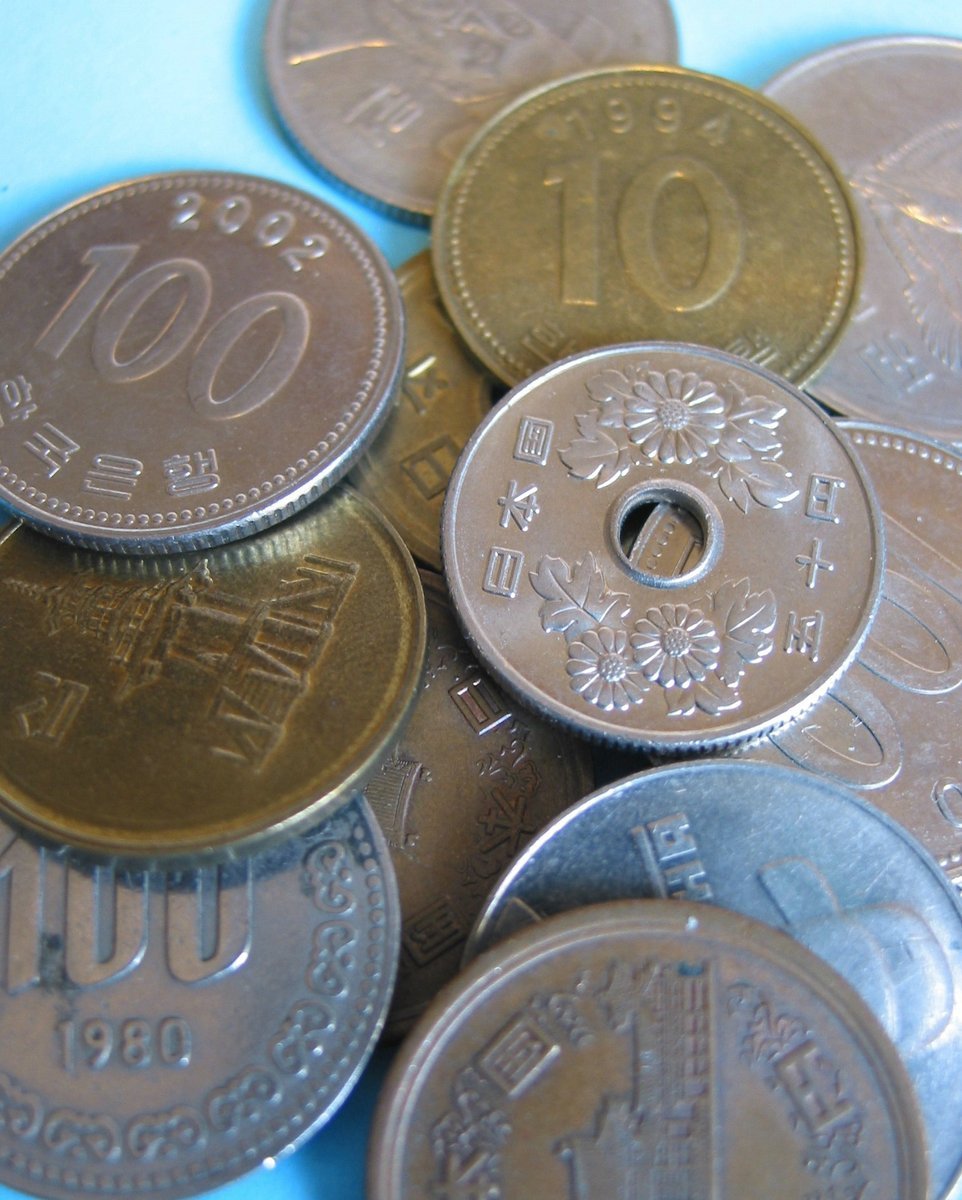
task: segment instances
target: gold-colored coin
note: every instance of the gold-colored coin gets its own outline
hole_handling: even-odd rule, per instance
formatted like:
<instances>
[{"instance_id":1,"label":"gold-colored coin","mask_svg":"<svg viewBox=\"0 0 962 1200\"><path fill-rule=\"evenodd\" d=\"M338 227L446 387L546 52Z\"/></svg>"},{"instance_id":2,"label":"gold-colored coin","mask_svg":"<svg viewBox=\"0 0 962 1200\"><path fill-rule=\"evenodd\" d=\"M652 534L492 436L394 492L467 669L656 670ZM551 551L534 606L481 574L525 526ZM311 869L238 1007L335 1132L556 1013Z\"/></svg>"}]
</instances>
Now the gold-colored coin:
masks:
<instances>
[{"instance_id":1,"label":"gold-colored coin","mask_svg":"<svg viewBox=\"0 0 962 1200\"><path fill-rule=\"evenodd\" d=\"M407 549L373 506L348 488L341 488L291 520L244 541L190 554L143 561L65 547L23 527L8 528L0 546L0 813L30 831L102 857L188 861L240 852L322 817L364 781L398 732L418 685L425 643L425 609L417 574Z\"/></svg>"},{"instance_id":2,"label":"gold-colored coin","mask_svg":"<svg viewBox=\"0 0 962 1200\"><path fill-rule=\"evenodd\" d=\"M828 354L851 311L856 279L857 224L842 177L799 125L770 101L737 84L678 68L639 66L584 72L531 92L490 121L461 156L442 194L434 227L434 264L443 300L470 348L502 379L513 384L567 354L614 343L653 339L706 344L741 355L794 381L805 379Z\"/></svg>"},{"instance_id":3,"label":"gold-colored coin","mask_svg":"<svg viewBox=\"0 0 962 1200\"><path fill-rule=\"evenodd\" d=\"M410 549L422 561L440 571L440 513L447 482L460 451L491 406L496 381L469 356L440 301L428 251L423 251L399 268L398 277L407 317L407 351L401 393L384 429L355 469L352 480L361 492L380 505Z\"/></svg>"}]
</instances>

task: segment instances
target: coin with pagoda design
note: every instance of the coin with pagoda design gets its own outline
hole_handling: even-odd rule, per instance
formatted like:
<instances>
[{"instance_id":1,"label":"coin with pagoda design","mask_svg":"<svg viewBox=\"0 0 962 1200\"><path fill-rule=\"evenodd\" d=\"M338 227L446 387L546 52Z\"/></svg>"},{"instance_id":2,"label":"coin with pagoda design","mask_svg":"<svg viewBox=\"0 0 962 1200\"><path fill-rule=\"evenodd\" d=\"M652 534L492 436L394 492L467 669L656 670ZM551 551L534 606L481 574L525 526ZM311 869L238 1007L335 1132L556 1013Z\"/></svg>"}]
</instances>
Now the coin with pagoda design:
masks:
<instances>
[{"instance_id":1,"label":"coin with pagoda design","mask_svg":"<svg viewBox=\"0 0 962 1200\"><path fill-rule=\"evenodd\" d=\"M283 524L236 543L190 554L143 559L72 549L23 526L10 526L0 545L0 687L5 709L0 726L0 812L40 836L95 855L140 861L231 857L314 822L346 801L376 766L406 717L420 678L425 638L424 600L411 556L379 512L352 490L343 486Z\"/></svg>"},{"instance_id":2,"label":"coin with pagoda design","mask_svg":"<svg viewBox=\"0 0 962 1200\"><path fill-rule=\"evenodd\" d=\"M495 677L536 711L583 735L643 750L698 749L746 738L786 721L827 689L855 656L877 608L883 556L878 513L870 485L843 435L816 405L788 383L744 360L702 347L643 343L588 351L541 371L501 400L467 444L447 490L442 535L444 567L454 605L472 647Z\"/></svg>"},{"instance_id":3,"label":"coin with pagoda design","mask_svg":"<svg viewBox=\"0 0 962 1200\"><path fill-rule=\"evenodd\" d=\"M370 1200L412 1200L416 1197L523 1196L531 1200L612 1200L616 1197L734 1196L755 1200L871 1195L879 1200L913 1200L926 1194L925 1150L911 1086L897 1054L858 995L810 951L761 923L707 906L651 900L597 905L562 915L509 939L483 956L442 993L408 1040L389 1077L376 1116L367 1176Z\"/></svg>"},{"instance_id":4,"label":"coin with pagoda design","mask_svg":"<svg viewBox=\"0 0 962 1200\"><path fill-rule=\"evenodd\" d=\"M0 502L52 536L94 548L134 554L178 552L236 540L283 519L321 494L346 473L386 418L400 380L404 344L403 310L393 273L363 233L326 204L290 187L249 176L198 172L155 176L115 185L77 202L27 232L0 257Z\"/></svg>"}]
</instances>

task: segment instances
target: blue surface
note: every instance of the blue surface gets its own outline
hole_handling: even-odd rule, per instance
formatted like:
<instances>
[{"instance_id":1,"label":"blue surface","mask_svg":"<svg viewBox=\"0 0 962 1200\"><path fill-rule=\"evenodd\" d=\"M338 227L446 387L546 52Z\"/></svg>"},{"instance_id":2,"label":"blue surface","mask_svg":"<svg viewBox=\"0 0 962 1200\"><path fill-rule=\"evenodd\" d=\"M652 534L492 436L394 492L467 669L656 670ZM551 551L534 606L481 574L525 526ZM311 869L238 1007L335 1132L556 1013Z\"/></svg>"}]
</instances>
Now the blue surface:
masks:
<instances>
[{"instance_id":1,"label":"blue surface","mask_svg":"<svg viewBox=\"0 0 962 1200\"><path fill-rule=\"evenodd\" d=\"M47 0L0 0L0 244L5 244L52 210L108 183L148 173L192 168L225 169L269 176L321 196L353 218L378 242L392 264L399 264L427 243L426 231L393 221L349 198L319 178L295 152L272 113L261 63L261 39L270 0ZM895 33L932 33L962 38L962 6L959 2L860 0L828 0L676 0L682 64L757 86L786 65L822 47L850 38ZM363 1166L367 1129L388 1056L381 1053L343 1109L308 1145L270 1171L263 1169L209 1194L221 1200L357 1200L364 1195ZM0 1200L14 1200L19 1193L0 1187Z\"/></svg>"}]
</instances>

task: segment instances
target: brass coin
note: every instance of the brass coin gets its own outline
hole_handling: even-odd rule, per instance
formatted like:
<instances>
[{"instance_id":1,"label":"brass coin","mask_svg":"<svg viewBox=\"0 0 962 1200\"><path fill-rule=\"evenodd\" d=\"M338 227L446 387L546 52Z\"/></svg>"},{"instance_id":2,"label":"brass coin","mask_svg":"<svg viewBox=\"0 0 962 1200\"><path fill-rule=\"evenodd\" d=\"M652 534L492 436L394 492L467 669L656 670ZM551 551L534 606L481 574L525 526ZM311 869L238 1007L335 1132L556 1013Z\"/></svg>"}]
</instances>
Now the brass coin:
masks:
<instances>
[{"instance_id":1,"label":"brass coin","mask_svg":"<svg viewBox=\"0 0 962 1200\"><path fill-rule=\"evenodd\" d=\"M407 349L401 392L386 425L356 467L351 481L383 510L414 555L436 570L440 570L440 516L447 482L460 451L491 406L496 381L469 356L440 301L428 251L421 252L397 271L407 319Z\"/></svg>"},{"instance_id":2,"label":"brass coin","mask_svg":"<svg viewBox=\"0 0 962 1200\"><path fill-rule=\"evenodd\" d=\"M412 1200L427 1197L524 1197L528 1200L705 1197L794 1200L869 1195L897 1200L926 1196L924 1141L909 1078L872 1014L851 988L807 949L757 921L702 905L650 900L593 905L549 920L517 935L484 955L443 992L409 1038L387 1082L374 1123L367 1194L373 1200Z\"/></svg>"},{"instance_id":3,"label":"brass coin","mask_svg":"<svg viewBox=\"0 0 962 1200\"><path fill-rule=\"evenodd\" d=\"M856 281L856 219L842 178L800 126L767 99L731 82L677 68L638 66L582 73L528 93L487 124L459 159L441 196L434 226L434 263L443 299L468 345L501 379L513 384L567 354L614 343L651 338L711 345L741 355L794 381L806 378L828 354L850 314Z\"/></svg>"},{"instance_id":4,"label":"brass coin","mask_svg":"<svg viewBox=\"0 0 962 1200\"><path fill-rule=\"evenodd\" d=\"M457 973L466 937L495 881L540 829L591 788L592 775L587 747L572 743L566 734L511 703L478 664L458 630L442 579L425 571L421 574L428 617L428 644L424 673L410 722L363 792L388 838L400 892L402 917L401 954L398 978L388 1022L389 1036L402 1036L441 987Z\"/></svg>"},{"instance_id":5,"label":"brass coin","mask_svg":"<svg viewBox=\"0 0 962 1200\"><path fill-rule=\"evenodd\" d=\"M410 554L377 511L350 489L342 488L282 525L242 542L171 558L142 560L69 549L23 527L11 529L0 546L0 692L5 706L0 726L0 812L40 835L95 854L133 860L232 856L324 816L373 770L407 713L419 679L425 638L424 600Z\"/></svg>"}]
</instances>

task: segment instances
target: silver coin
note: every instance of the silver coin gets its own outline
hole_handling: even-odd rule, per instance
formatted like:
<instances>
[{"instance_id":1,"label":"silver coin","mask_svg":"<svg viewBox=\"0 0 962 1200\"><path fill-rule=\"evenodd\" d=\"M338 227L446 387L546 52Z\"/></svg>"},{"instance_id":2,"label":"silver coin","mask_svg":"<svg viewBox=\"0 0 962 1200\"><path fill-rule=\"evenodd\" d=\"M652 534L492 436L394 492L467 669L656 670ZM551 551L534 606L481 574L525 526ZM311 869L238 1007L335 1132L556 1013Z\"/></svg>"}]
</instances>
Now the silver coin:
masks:
<instances>
[{"instance_id":1,"label":"silver coin","mask_svg":"<svg viewBox=\"0 0 962 1200\"><path fill-rule=\"evenodd\" d=\"M339 0L320 5L310 0L273 0L265 37L267 76L274 102L289 132L311 159L355 188L391 208L423 218L430 216L445 178L463 146L489 117L528 88L580 69L623 62L674 62L677 58L677 34L669 0L601 0L588 10L576 0L485 0L480 4L454 0Z\"/></svg>"},{"instance_id":2,"label":"silver coin","mask_svg":"<svg viewBox=\"0 0 962 1200\"><path fill-rule=\"evenodd\" d=\"M176 1197L208 1190L294 1148L336 1111L369 1057L386 1014L396 963L399 923L395 882L377 824L363 800L355 799L327 822L281 848L223 867L173 873L130 873L102 867L86 873L2 827L1 870L5 879L0 1029L0 1179L13 1187L51 1197L116 1194Z\"/></svg>"},{"instance_id":3,"label":"silver coin","mask_svg":"<svg viewBox=\"0 0 962 1200\"><path fill-rule=\"evenodd\" d=\"M401 377L404 321L396 281L377 249L339 213L303 192L253 177L201 172L151 177L117 185L75 203L23 235L0 260L0 499L27 521L57 537L99 549L141 554L201 548L239 538L283 519L327 489L349 469L386 418Z\"/></svg>"},{"instance_id":4,"label":"silver coin","mask_svg":"<svg viewBox=\"0 0 962 1200\"><path fill-rule=\"evenodd\" d=\"M443 1197L603 1198L736 1196L749 1200L858 1196L907 1200L925 1195L925 1158L910 1083L892 1047L856 993L807 949L759 922L709 906L650 900L600 905L559 916L516 936L477 960L439 999L402 1049L375 1117L367 1194L374 1200Z\"/></svg>"},{"instance_id":5,"label":"silver coin","mask_svg":"<svg viewBox=\"0 0 962 1200\"><path fill-rule=\"evenodd\" d=\"M852 42L809 56L772 79L762 90L804 122L834 158L851 184L863 231L863 273L858 308L830 358L806 389L843 415L896 424L934 438L962 441L962 272L959 164L962 140L962 41L923 37L892 37Z\"/></svg>"},{"instance_id":6,"label":"silver coin","mask_svg":"<svg viewBox=\"0 0 962 1200\"><path fill-rule=\"evenodd\" d=\"M845 789L792 768L731 761L706 761L644 772L600 790L557 818L522 852L489 897L467 944L466 959L482 952L505 934L539 919L586 904L629 898L669 898L710 901L787 931L828 962L860 993L895 1043L911 1075L928 1136L932 1197L940 1197L962 1167L962 1094L945 1086L946 1071L962 1057L962 904L938 866L902 827Z\"/></svg>"},{"instance_id":7,"label":"silver coin","mask_svg":"<svg viewBox=\"0 0 962 1200\"><path fill-rule=\"evenodd\" d=\"M959 552L958 520L962 507L962 458L944 447L891 428L845 421L842 426L878 490L886 535L887 559L878 614L856 662L835 686L799 721L783 728L746 752L753 758L792 763L856 789L908 829L933 854L958 888L962 889L962 676L962 556Z\"/></svg>"},{"instance_id":8,"label":"silver coin","mask_svg":"<svg viewBox=\"0 0 962 1200\"><path fill-rule=\"evenodd\" d=\"M443 517L442 550L452 600L474 650L493 675L534 709L585 736L661 750L724 744L770 728L813 702L855 656L876 608L882 563L879 521L870 486L841 435L816 405L784 381L742 359L706 348L652 343L612 347L577 355L532 376L497 405L466 446L449 485Z\"/></svg>"}]
</instances>

